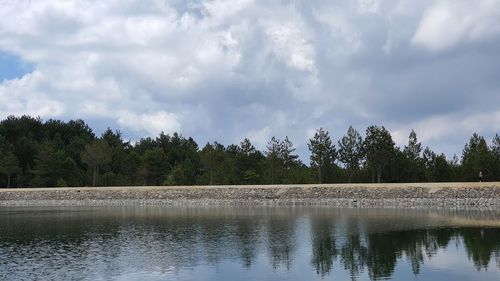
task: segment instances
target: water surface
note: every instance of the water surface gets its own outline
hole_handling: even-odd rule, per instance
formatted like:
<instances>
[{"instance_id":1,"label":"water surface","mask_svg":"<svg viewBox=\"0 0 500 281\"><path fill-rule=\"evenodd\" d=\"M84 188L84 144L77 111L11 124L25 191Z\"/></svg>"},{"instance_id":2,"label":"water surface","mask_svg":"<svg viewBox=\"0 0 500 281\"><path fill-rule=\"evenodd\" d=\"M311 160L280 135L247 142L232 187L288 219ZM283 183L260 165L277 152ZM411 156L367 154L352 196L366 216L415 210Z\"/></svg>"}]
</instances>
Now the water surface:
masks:
<instances>
[{"instance_id":1,"label":"water surface","mask_svg":"<svg viewBox=\"0 0 500 281\"><path fill-rule=\"evenodd\" d=\"M201 208L157 207L116 207L112 208L0 208L0 280L400 280L500 280L500 211L467 211L311 208Z\"/></svg>"}]
</instances>

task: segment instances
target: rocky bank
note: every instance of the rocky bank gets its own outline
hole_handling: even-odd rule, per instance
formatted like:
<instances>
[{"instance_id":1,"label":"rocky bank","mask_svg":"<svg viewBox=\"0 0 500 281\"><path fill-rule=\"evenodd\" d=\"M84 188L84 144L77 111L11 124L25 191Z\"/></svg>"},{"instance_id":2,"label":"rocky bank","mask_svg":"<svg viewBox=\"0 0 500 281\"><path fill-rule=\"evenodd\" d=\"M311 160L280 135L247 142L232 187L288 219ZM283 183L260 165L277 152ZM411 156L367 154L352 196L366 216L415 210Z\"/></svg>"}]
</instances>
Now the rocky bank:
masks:
<instances>
[{"instance_id":1,"label":"rocky bank","mask_svg":"<svg viewBox=\"0 0 500 281\"><path fill-rule=\"evenodd\" d=\"M134 205L198 205L202 206L213 205L242 205L246 206L259 205L271 206L292 205L325 205L337 207L418 208L424 207L500 209L500 183L430 183L408 184L338 184L316 185L273 185L251 186L197 186L175 187L126 187L38 188L12 189L0 189L0 206L105 206Z\"/></svg>"}]
</instances>

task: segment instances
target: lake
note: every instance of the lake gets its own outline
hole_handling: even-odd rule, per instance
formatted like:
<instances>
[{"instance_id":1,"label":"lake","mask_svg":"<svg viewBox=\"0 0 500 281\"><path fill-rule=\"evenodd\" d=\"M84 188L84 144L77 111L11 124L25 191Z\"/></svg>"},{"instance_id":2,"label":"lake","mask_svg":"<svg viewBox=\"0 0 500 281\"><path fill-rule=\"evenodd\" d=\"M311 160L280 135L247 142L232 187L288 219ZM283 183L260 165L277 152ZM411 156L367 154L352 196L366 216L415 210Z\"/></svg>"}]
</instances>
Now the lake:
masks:
<instances>
[{"instance_id":1,"label":"lake","mask_svg":"<svg viewBox=\"0 0 500 281\"><path fill-rule=\"evenodd\" d=\"M417 210L407 209L340 209L325 207L202 207L150 207L118 207L0 208L0 280L443 280L500 280L500 211Z\"/></svg>"}]
</instances>

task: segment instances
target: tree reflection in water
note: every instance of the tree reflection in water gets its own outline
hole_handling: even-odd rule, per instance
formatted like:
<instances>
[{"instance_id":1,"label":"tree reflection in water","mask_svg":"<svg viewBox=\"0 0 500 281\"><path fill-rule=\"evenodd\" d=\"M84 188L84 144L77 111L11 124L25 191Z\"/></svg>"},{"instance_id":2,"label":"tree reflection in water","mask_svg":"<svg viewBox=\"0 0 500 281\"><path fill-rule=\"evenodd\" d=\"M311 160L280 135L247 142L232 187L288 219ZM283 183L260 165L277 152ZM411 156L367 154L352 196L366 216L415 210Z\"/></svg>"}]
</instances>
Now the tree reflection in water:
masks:
<instances>
[{"instance_id":1,"label":"tree reflection in water","mask_svg":"<svg viewBox=\"0 0 500 281\"><path fill-rule=\"evenodd\" d=\"M242 263L245 268L249 269L256 258L258 245L260 244L259 239L260 225L257 221L251 220L247 221L243 221L239 220L237 223L236 232L237 245L240 259Z\"/></svg>"},{"instance_id":2,"label":"tree reflection in water","mask_svg":"<svg viewBox=\"0 0 500 281\"><path fill-rule=\"evenodd\" d=\"M356 279L367 265L367 248L360 235L351 234L357 229L352 229L356 226L351 222L348 226L347 236L346 241L342 244L341 253L340 251L341 263L344 265L344 269L348 271L350 275L352 280L356 280Z\"/></svg>"},{"instance_id":3,"label":"tree reflection in water","mask_svg":"<svg viewBox=\"0 0 500 281\"><path fill-rule=\"evenodd\" d=\"M261 212L252 209L230 210L191 210L185 211L162 209L150 211L125 212L113 210L84 212L28 213L0 213L0 278L24 271L31 276L44 273L49 277L72 277L64 274L70 270L82 270L81 276L86 279L107 278L120 275L124 271L153 271L168 272L172 269L177 273L183 269L192 269L203 264L216 266L227 261L237 261L247 272L266 263L273 268L291 272L296 266L302 267L298 245L305 242L310 251L309 262L318 277L325 278L337 270L343 270L354 280L366 272L371 280L392 278L398 264L407 261L415 275L421 274L423 264L429 262L443 249L456 245L463 248L470 262L476 271L483 271L495 263L500 270L500 227L471 226L466 224L456 225L443 215L443 221L426 223L436 219L436 213L413 213L401 215L397 212L384 211L384 216L371 216L366 212L353 213L329 210L319 214L312 211L266 210ZM255 263L262 257L268 262Z\"/></svg>"},{"instance_id":4,"label":"tree reflection in water","mask_svg":"<svg viewBox=\"0 0 500 281\"><path fill-rule=\"evenodd\" d=\"M500 249L500 235L498 229L486 228L472 229L468 228L461 231L460 235L462 239L463 239L466 251L469 258L473 263L477 270L485 270L487 269L492 257L496 257L496 262L500 269L500 261L499 257Z\"/></svg>"},{"instance_id":5,"label":"tree reflection in water","mask_svg":"<svg viewBox=\"0 0 500 281\"><path fill-rule=\"evenodd\" d=\"M295 240L295 218L285 217L280 216L275 218L271 217L269 220L267 231L268 231L268 249L272 266L276 269L284 266L288 271L291 268L294 254L296 241Z\"/></svg>"},{"instance_id":6,"label":"tree reflection in water","mask_svg":"<svg viewBox=\"0 0 500 281\"><path fill-rule=\"evenodd\" d=\"M500 269L500 230L495 228L438 229L406 231L393 231L386 233L349 234L344 241L337 240L340 251L336 251L335 235L328 230L334 227L323 224L316 227L313 222L312 230L313 264L320 276L328 275L332 268L333 261L340 255L340 262L350 274L354 281L366 267L371 280L386 279L391 277L398 262L405 258L410 262L414 274L418 275L426 257L431 258L436 255L439 248L444 249L452 242L458 243L462 242L469 258L477 270L486 270L492 258L496 259L497 265Z\"/></svg>"},{"instance_id":7,"label":"tree reflection in water","mask_svg":"<svg viewBox=\"0 0 500 281\"><path fill-rule=\"evenodd\" d=\"M337 258L338 254L334 230L334 222L331 221L331 218L319 217L320 218L312 217L311 220L311 232L312 254L312 264L318 274L322 277L327 276L332 269L334 260Z\"/></svg>"}]
</instances>

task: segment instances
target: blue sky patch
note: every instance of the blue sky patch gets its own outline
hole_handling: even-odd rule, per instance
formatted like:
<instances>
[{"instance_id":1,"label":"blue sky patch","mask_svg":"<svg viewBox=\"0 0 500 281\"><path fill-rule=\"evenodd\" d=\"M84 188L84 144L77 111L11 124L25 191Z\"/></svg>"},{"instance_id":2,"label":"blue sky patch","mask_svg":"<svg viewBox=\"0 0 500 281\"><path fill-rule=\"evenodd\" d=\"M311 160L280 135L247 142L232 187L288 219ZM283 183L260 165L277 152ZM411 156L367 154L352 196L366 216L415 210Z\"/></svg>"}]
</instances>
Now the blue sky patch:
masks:
<instances>
[{"instance_id":1,"label":"blue sky patch","mask_svg":"<svg viewBox=\"0 0 500 281\"><path fill-rule=\"evenodd\" d=\"M0 51L0 82L24 76L24 75L33 71L33 65L23 60L19 57L5 52Z\"/></svg>"}]
</instances>

